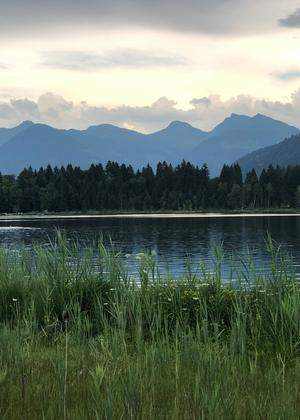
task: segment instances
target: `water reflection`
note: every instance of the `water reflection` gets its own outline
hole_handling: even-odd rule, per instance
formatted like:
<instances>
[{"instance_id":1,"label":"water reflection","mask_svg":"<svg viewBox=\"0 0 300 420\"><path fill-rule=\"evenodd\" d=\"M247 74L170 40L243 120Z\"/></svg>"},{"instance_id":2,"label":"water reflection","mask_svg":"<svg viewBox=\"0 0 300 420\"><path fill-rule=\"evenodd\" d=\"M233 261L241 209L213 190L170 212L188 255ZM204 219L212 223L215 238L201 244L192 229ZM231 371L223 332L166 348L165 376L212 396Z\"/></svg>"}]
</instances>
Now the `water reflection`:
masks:
<instances>
[{"instance_id":1,"label":"water reflection","mask_svg":"<svg viewBox=\"0 0 300 420\"><path fill-rule=\"evenodd\" d=\"M265 241L268 231L274 240L280 243L284 249L292 255L295 270L300 276L300 218L296 217L267 217L207 218L153 218L149 219L139 218L106 218L30 220L0 222L0 243L6 247L17 248L23 245L30 248L35 242L47 246L54 238L56 229L63 231L69 241L76 239L84 246L91 242L102 238L106 246L110 247L110 238L123 255L125 263L132 273L138 270L138 261L134 256L141 252L148 251L155 251L158 263L162 270L168 270L179 276L184 270L184 261L188 256L194 268L199 267L201 262L205 263L209 271L213 269L214 252L212 244L222 245L224 256L222 271L224 276L229 276L232 258L246 260L250 252L253 256L256 267L260 269L266 269L269 259L265 246Z\"/></svg>"}]
</instances>

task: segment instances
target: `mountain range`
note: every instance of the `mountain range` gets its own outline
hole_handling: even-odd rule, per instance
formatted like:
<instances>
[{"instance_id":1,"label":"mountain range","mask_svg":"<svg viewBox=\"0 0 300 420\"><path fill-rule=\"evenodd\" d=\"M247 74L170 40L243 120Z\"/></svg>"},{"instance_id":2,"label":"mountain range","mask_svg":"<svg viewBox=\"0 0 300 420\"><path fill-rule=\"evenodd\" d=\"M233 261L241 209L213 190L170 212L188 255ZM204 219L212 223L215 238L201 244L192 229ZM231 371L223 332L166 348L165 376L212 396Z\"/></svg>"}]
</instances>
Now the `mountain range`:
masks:
<instances>
[{"instance_id":1,"label":"mountain range","mask_svg":"<svg viewBox=\"0 0 300 420\"><path fill-rule=\"evenodd\" d=\"M288 137L295 136L299 140L299 129L266 116L258 114L253 117L233 114L209 132L202 131L185 122L175 121L162 130L149 134L145 134L108 124L95 125L83 130L71 129L67 130L59 129L43 124L37 124L30 121L26 121L14 128L0 128L0 171L5 174L17 174L25 167L31 166L35 169L50 164L54 166L61 166L69 163L85 168L89 167L92 163L100 163L104 164L109 160L129 164L137 168L150 164L154 166L160 161L166 161L173 164L177 164L184 159L198 165L207 164L213 177L218 174L224 163L231 164L238 160L244 168L256 161L251 154L258 149L266 150L273 147L278 147L280 142Z\"/></svg>"}]
</instances>

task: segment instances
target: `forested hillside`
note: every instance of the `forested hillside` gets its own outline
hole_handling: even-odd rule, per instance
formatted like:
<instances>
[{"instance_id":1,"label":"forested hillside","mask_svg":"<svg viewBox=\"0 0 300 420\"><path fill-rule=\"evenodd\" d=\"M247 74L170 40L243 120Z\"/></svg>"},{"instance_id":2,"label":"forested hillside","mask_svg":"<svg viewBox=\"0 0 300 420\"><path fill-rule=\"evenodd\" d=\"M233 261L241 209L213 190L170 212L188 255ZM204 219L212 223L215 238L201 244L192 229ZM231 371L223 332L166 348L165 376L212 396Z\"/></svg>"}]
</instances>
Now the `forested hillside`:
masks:
<instances>
[{"instance_id":1,"label":"forested hillside","mask_svg":"<svg viewBox=\"0 0 300 420\"><path fill-rule=\"evenodd\" d=\"M280 165L278 166L286 167L290 165L296 165L300 164L300 134L291 137L283 141L278 144L260 149L253 152L238 160L238 164L239 163L244 173L245 173L254 168L259 175L263 169L268 167L271 164L275 166Z\"/></svg>"},{"instance_id":2,"label":"forested hillside","mask_svg":"<svg viewBox=\"0 0 300 420\"><path fill-rule=\"evenodd\" d=\"M0 212L40 212L44 211L55 212L63 211L112 210L138 210L142 211L161 210L189 210L259 208L282 207L292 207L300 205L300 166L290 167L283 169L270 166L267 170L263 170L259 178L254 170L248 173L243 181L240 165L224 166L219 177L210 179L207 166L197 167L184 161L175 167L164 162L158 164L155 171L149 165L141 170L135 170L130 166L123 165L113 162L108 162L106 166L98 165L92 165L87 171L71 165L58 169L49 167L35 171L30 168L23 170L18 177L4 175L0 177Z\"/></svg>"}]
</instances>

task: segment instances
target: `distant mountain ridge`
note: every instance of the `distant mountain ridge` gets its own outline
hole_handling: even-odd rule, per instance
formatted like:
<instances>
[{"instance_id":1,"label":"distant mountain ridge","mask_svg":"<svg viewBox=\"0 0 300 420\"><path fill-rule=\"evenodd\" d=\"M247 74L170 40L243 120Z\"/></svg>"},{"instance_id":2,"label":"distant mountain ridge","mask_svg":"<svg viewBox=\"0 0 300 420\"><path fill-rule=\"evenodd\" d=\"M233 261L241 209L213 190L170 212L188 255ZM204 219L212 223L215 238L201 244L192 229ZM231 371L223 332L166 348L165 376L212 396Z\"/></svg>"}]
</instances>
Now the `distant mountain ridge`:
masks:
<instances>
[{"instance_id":1,"label":"distant mountain ridge","mask_svg":"<svg viewBox=\"0 0 300 420\"><path fill-rule=\"evenodd\" d=\"M296 165L300 165L300 134L290 137L277 144L257 150L239 159L238 162L241 167L242 171L245 173L253 169L259 174L270 165L276 166L278 165L284 167Z\"/></svg>"},{"instance_id":2,"label":"distant mountain ridge","mask_svg":"<svg viewBox=\"0 0 300 420\"><path fill-rule=\"evenodd\" d=\"M33 122L29 121L25 121L23 122L17 126L12 128L0 128L0 147L12 138L17 134L22 131L34 124Z\"/></svg>"},{"instance_id":3,"label":"distant mountain ridge","mask_svg":"<svg viewBox=\"0 0 300 420\"><path fill-rule=\"evenodd\" d=\"M157 142L155 143L161 142L164 147L168 147L172 150L180 150L185 151L188 149L194 149L208 134L207 132L200 130L185 122L179 121L173 121L165 128L161 130L151 134L147 136L150 141L153 140Z\"/></svg>"},{"instance_id":4,"label":"distant mountain ridge","mask_svg":"<svg viewBox=\"0 0 300 420\"><path fill-rule=\"evenodd\" d=\"M231 164L243 156L257 149L278 143L285 138L299 133L299 129L266 116L258 114L252 117L242 115L232 114L212 130L201 143L189 156L190 162L197 163L201 158L201 156L205 156L206 162L212 173L218 174L224 164ZM222 157L219 159L215 156Z\"/></svg>"},{"instance_id":5,"label":"distant mountain ridge","mask_svg":"<svg viewBox=\"0 0 300 420\"><path fill-rule=\"evenodd\" d=\"M150 134L145 134L108 124L95 125L84 130L68 129L70 130L57 129L44 124L36 124L30 121L26 121L14 128L8 129L0 129L0 172L6 174L17 174L25 167L31 166L35 169L48 164L55 166L65 166L69 163L86 169L93 163L100 163L105 164L109 160L129 164L137 168L150 164L154 166L160 161L166 161L175 165L184 159L198 165L207 164L213 176L218 174L224 163L231 164L244 156L258 149L278 143L285 138L300 133L299 129L260 114L251 117L243 115L232 114L208 133L182 121L173 121L166 128Z\"/></svg>"},{"instance_id":6,"label":"distant mountain ridge","mask_svg":"<svg viewBox=\"0 0 300 420\"><path fill-rule=\"evenodd\" d=\"M35 169L50 164L53 166L62 166L69 163L81 166L86 166L86 162L90 159L90 154L83 148L77 139L72 138L66 130L59 130L43 124L32 124L27 128L19 132L0 147L0 171L3 173L17 174L25 167L30 165Z\"/></svg>"}]
</instances>

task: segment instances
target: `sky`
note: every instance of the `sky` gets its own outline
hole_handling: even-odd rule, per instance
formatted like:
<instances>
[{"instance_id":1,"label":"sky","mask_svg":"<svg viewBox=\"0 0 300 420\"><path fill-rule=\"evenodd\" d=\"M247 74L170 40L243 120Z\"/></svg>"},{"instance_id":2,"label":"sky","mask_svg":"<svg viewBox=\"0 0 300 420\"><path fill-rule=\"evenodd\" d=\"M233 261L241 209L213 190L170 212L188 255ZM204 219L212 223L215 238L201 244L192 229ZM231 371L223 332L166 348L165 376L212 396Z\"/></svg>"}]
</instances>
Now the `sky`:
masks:
<instances>
[{"instance_id":1,"label":"sky","mask_svg":"<svg viewBox=\"0 0 300 420\"><path fill-rule=\"evenodd\" d=\"M11 0L1 5L0 26L0 127L11 127L25 120L45 123L61 128L85 128L92 124L110 123L144 132L150 132L162 128L174 120L183 120L208 131L231 113L251 115L261 113L300 127L300 0L263 0L259 2L246 0L57 0Z\"/></svg>"}]
</instances>

